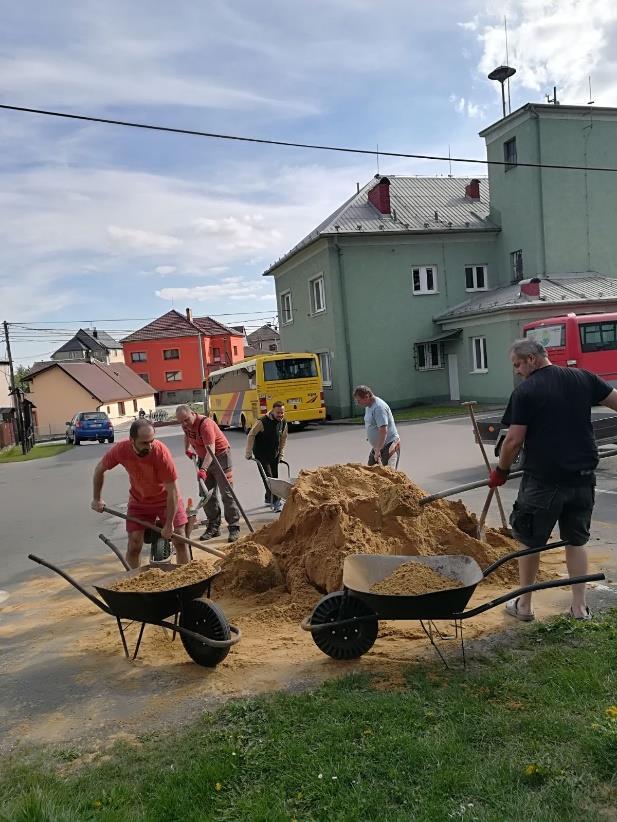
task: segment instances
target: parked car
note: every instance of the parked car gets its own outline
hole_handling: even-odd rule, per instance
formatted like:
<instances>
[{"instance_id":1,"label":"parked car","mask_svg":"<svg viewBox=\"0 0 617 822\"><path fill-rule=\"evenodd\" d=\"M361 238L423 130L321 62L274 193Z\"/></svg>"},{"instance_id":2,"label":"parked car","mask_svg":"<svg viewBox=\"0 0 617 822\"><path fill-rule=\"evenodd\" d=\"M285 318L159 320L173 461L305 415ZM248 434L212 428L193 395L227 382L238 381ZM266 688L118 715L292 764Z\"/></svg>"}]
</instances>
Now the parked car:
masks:
<instances>
[{"instance_id":1,"label":"parked car","mask_svg":"<svg viewBox=\"0 0 617 822\"><path fill-rule=\"evenodd\" d=\"M99 411L78 412L71 420L66 422L66 443L78 445L83 441L97 441L102 443L106 440L110 443L114 442L114 428L106 413Z\"/></svg>"}]
</instances>

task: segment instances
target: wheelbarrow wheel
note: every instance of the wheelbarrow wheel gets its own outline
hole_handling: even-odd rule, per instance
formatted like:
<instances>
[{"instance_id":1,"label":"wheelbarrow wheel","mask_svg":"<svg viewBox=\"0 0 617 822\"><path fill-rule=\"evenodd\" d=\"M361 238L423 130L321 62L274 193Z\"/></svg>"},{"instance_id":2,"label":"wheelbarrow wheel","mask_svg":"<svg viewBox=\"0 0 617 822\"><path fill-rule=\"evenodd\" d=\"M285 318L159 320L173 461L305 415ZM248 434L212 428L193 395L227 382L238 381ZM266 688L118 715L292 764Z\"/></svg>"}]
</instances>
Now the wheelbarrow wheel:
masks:
<instances>
[{"instance_id":1,"label":"wheelbarrow wheel","mask_svg":"<svg viewBox=\"0 0 617 822\"><path fill-rule=\"evenodd\" d=\"M316 606L311 616L310 625L317 625L338 622L355 618L373 616L373 619L363 619L355 623L311 632L314 641L321 651L336 660L350 660L359 658L373 646L378 634L378 619L373 610L360 599L352 595L341 592L335 592L325 596Z\"/></svg>"},{"instance_id":2,"label":"wheelbarrow wheel","mask_svg":"<svg viewBox=\"0 0 617 822\"><path fill-rule=\"evenodd\" d=\"M222 610L213 602L205 597L190 600L185 604L180 619L180 626L200 634L210 639L221 641L231 639L231 633L229 624ZM224 660L230 651L230 647L222 648L212 647L195 639L180 634L182 643L187 653L195 663L207 667L214 667Z\"/></svg>"}]
</instances>

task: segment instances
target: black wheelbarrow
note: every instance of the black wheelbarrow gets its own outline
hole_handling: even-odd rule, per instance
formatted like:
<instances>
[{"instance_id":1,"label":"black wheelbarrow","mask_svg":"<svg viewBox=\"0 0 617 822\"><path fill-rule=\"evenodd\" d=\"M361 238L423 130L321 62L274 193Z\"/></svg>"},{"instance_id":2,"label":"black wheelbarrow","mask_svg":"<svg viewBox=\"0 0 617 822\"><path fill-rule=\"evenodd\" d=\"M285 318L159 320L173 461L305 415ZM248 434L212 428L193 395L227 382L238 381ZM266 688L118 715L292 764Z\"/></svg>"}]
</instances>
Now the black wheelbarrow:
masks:
<instances>
[{"instance_id":1,"label":"black wheelbarrow","mask_svg":"<svg viewBox=\"0 0 617 822\"><path fill-rule=\"evenodd\" d=\"M297 479L296 477L291 477L290 467L288 462L284 460L280 460L278 464L286 466L288 475L287 479L271 477L267 475L262 463L254 457L252 458L256 463L266 492L271 494L283 500L287 500L293 486Z\"/></svg>"},{"instance_id":2,"label":"black wheelbarrow","mask_svg":"<svg viewBox=\"0 0 617 822\"><path fill-rule=\"evenodd\" d=\"M149 570L149 566L143 566L120 575L110 576L96 583L94 587L102 599L90 592L67 573L38 556L28 554L29 559L48 568L61 576L104 612L116 619L126 658L130 657L125 634L126 628L120 620L142 623L132 658L136 659L146 623L170 629L179 634L184 648L193 661L205 667L214 667L224 660L232 646L241 639L240 628L229 624L222 610L210 599L211 585L218 572L196 582L169 590L152 592L133 592L112 590L112 586L120 580L136 576ZM176 569L177 565L157 563L156 568L166 572ZM174 617L174 622L166 621L170 616Z\"/></svg>"},{"instance_id":3,"label":"black wheelbarrow","mask_svg":"<svg viewBox=\"0 0 617 822\"><path fill-rule=\"evenodd\" d=\"M407 556L360 554L349 556L345 559L343 573L343 590L328 594L319 601L311 614L301 624L302 629L311 632L314 641L321 651L336 660L350 660L359 658L373 646L378 634L379 620L418 620L443 662L447 664L434 640L435 633L441 639L445 638L433 624L433 620L454 622L455 634L447 638L460 638L463 657L465 661L462 622L528 592L606 579L603 573L537 583L517 589L469 610L465 609L478 584L503 564L513 559L566 545L565 540L537 548L528 548L507 554L483 570L473 558L465 555ZM382 594L371 592L373 586L390 576L397 568L406 563L423 564L453 580L459 586L418 595Z\"/></svg>"}]
</instances>

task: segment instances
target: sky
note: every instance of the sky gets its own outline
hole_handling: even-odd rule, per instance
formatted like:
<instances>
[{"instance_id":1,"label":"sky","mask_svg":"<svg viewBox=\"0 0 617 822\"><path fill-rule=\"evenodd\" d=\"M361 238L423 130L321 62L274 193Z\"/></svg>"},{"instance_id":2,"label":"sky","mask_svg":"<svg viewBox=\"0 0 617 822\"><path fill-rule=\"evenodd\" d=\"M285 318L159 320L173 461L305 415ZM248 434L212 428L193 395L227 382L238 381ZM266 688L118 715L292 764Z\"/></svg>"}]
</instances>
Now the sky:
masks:
<instances>
[{"instance_id":1,"label":"sky","mask_svg":"<svg viewBox=\"0 0 617 822\"><path fill-rule=\"evenodd\" d=\"M527 102L542 102L556 84L561 103L588 104L590 75L595 105L617 106L617 4L602 0L512 0L501 5L473 0L445 0L431 4L398 0L309 0L229 1L96 0L0 2L0 103L236 135L390 151L484 158L484 144L477 132L501 117L500 87L485 75L506 59L504 14L508 22L508 59L518 70L511 83L512 110ZM104 328L120 337L174 307L253 329L277 319L273 279L261 274L377 172L377 157L215 140L58 119L0 109L0 320L9 321L13 355L18 365L45 358L80 326ZM381 174L449 174L448 163L380 157ZM477 175L484 167L453 163L453 175Z\"/></svg>"}]
</instances>

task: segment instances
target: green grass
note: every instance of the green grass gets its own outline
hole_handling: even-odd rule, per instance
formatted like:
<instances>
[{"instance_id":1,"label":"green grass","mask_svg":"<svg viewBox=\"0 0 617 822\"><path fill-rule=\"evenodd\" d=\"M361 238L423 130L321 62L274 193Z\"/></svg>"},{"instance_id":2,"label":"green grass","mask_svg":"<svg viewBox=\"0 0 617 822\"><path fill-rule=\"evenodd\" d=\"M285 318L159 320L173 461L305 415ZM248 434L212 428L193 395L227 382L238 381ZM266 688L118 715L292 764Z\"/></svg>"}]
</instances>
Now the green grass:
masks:
<instances>
[{"instance_id":1,"label":"green grass","mask_svg":"<svg viewBox=\"0 0 617 822\"><path fill-rule=\"evenodd\" d=\"M614 820L617 801L617 693L617 614L616 610L595 623L575 623L564 618L526 630L521 641L472 660L468 672L433 666L401 666L392 690L365 675L352 675L302 694L280 694L230 703L213 715L203 715L191 728L173 733L145 733L134 745L118 744L97 762L80 763L74 748L23 752L0 763L0 819L14 821L37 820L147 820L153 822L212 820L381 820L438 822L453 819L490 821L523 820L548 822Z\"/></svg>"},{"instance_id":2,"label":"green grass","mask_svg":"<svg viewBox=\"0 0 617 822\"><path fill-rule=\"evenodd\" d=\"M0 463L6 463L26 461L50 457L61 453L74 447L65 443L46 445L35 445L26 455L22 454L21 446L16 446L0 454Z\"/></svg>"},{"instance_id":3,"label":"green grass","mask_svg":"<svg viewBox=\"0 0 617 822\"><path fill-rule=\"evenodd\" d=\"M469 414L467 407L451 405L441 406L436 406L429 405L425 406L415 406L403 409L393 410L394 419L398 422L403 421L429 419L437 417L460 416L464 416ZM486 409L479 405L474 408L476 414L481 413ZM357 417L352 421L356 424L363 424L363 417Z\"/></svg>"}]
</instances>

